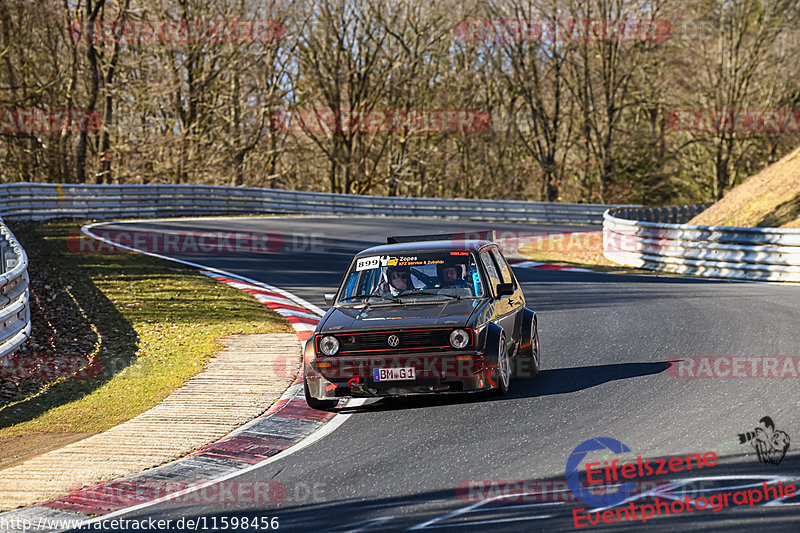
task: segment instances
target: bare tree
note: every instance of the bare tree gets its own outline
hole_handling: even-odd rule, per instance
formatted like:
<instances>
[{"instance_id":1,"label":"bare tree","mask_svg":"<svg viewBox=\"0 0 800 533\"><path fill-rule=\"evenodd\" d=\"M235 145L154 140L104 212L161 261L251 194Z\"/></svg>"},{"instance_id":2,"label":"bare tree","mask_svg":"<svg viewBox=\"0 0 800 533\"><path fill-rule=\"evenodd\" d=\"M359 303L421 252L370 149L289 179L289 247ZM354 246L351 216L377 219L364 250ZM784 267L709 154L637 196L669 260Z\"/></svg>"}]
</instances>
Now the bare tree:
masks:
<instances>
[{"instance_id":1,"label":"bare tree","mask_svg":"<svg viewBox=\"0 0 800 533\"><path fill-rule=\"evenodd\" d=\"M800 133L720 129L671 131L669 117L674 110L793 110L800 102L800 84L793 75L800 60L800 33L795 30L799 8L792 0L568 0L441 0L401 0L388 4L375 0L221 0L212 4L198 0L60 0L8 0L0 5L0 179L112 183L201 183L264 186L371 194L521 198L563 201L629 201L652 203L717 199L744 176L781 156L800 140ZM101 129L20 127L15 116L65 109L94 111L104 118ZM619 38L619 24L646 27L653 20L672 22L676 34L659 39ZM492 118L482 129L448 131L440 118L467 112ZM240 39L257 22L268 34L260 39ZM156 33L148 39L129 29L149 26Z\"/></svg>"},{"instance_id":2,"label":"bare tree","mask_svg":"<svg viewBox=\"0 0 800 533\"><path fill-rule=\"evenodd\" d=\"M707 112L716 119L721 119L729 111L764 110L767 103L786 104L785 92L778 87L785 78L782 59L774 53L780 37L796 20L796 4L790 0L733 0L728 2L698 2L686 7L685 14L700 29L688 38L676 41L681 59L678 68L692 67L693 77L682 79L685 89L679 92L683 106L690 109ZM704 171L711 176L710 191L714 199L720 199L725 191L736 183L747 165L742 165L758 142L758 135L715 124L712 131L689 131L684 134L684 149L689 156L684 164L701 176Z\"/></svg>"}]
</instances>

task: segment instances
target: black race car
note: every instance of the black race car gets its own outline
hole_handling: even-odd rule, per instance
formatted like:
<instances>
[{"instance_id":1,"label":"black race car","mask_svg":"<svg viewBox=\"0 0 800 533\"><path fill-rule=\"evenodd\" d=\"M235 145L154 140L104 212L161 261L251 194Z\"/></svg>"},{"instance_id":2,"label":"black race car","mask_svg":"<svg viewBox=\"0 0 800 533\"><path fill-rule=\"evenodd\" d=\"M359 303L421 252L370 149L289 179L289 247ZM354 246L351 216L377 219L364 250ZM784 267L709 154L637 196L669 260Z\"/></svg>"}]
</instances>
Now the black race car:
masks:
<instances>
[{"instance_id":1,"label":"black race car","mask_svg":"<svg viewBox=\"0 0 800 533\"><path fill-rule=\"evenodd\" d=\"M310 407L320 409L333 408L341 397L377 397L440 393L455 393L494 390L501 394L508 393L511 375L532 376L539 372L540 356L536 313L526 307L523 293L511 269L495 243L481 240L459 240L457 234L413 237L388 237L389 244L366 249L354 257L337 293L326 296L327 302L334 304L319 322L314 334L305 344L303 356L305 397Z\"/></svg>"}]
</instances>

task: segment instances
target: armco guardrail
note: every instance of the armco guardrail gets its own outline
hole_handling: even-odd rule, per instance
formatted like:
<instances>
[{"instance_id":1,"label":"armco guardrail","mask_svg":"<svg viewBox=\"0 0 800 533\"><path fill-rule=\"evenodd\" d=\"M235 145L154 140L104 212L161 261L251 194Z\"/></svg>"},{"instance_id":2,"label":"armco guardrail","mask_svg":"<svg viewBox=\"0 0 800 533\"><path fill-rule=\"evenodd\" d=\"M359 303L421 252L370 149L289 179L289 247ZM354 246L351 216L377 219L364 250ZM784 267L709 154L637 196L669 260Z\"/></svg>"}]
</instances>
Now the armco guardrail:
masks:
<instances>
[{"instance_id":1,"label":"armco guardrail","mask_svg":"<svg viewBox=\"0 0 800 533\"><path fill-rule=\"evenodd\" d=\"M25 252L16 239L0 219L0 262L2 266L0 270L0 365L4 358L19 348L30 335L31 330L27 268L28 260Z\"/></svg>"},{"instance_id":2,"label":"armco guardrail","mask_svg":"<svg viewBox=\"0 0 800 533\"><path fill-rule=\"evenodd\" d=\"M25 183L0 184L0 215L9 218L43 219L61 217L81 218L154 217L244 214L270 214L281 213L333 215L379 215L445 217L467 217L474 220L574 224L602 224L604 211L610 206L601 204L575 204L538 202L351 195L223 186L176 185L68 185Z\"/></svg>"},{"instance_id":3,"label":"armco guardrail","mask_svg":"<svg viewBox=\"0 0 800 533\"><path fill-rule=\"evenodd\" d=\"M604 215L604 256L610 260L625 265L649 269L712 277L776 281L800 281L800 229L760 228L746 228L688 225L683 223L702 210L703 206L683 206L679 207L652 209L630 208L611 208Z\"/></svg>"}]
</instances>

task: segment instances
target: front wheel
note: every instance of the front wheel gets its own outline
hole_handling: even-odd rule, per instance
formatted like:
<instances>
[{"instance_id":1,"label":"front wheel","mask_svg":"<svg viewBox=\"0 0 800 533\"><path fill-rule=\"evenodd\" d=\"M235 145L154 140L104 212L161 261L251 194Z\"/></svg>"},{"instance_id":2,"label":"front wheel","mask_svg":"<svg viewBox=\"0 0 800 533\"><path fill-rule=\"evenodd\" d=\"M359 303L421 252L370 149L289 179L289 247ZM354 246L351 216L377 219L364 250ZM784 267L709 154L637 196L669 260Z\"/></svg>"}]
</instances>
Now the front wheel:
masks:
<instances>
[{"instance_id":1,"label":"front wheel","mask_svg":"<svg viewBox=\"0 0 800 533\"><path fill-rule=\"evenodd\" d=\"M306 401L309 407L313 409L321 410L325 410L334 408L338 404L338 400L320 400L311 396L309 390L307 381L304 378L304 392Z\"/></svg>"}]
</instances>

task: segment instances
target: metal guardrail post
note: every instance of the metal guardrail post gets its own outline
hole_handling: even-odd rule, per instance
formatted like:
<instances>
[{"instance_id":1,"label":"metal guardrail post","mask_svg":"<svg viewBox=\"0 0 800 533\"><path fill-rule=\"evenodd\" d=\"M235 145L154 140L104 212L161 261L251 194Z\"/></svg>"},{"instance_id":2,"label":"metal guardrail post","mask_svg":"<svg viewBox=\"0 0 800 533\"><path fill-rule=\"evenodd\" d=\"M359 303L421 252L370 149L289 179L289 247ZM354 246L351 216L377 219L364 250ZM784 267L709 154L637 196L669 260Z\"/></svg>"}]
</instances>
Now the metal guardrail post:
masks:
<instances>
[{"instance_id":1,"label":"metal guardrail post","mask_svg":"<svg viewBox=\"0 0 800 533\"><path fill-rule=\"evenodd\" d=\"M9 244L5 239L3 239L2 248L2 259L3 267L0 273L4 273L11 270L18 264L19 260L15 251Z\"/></svg>"},{"instance_id":2,"label":"metal guardrail post","mask_svg":"<svg viewBox=\"0 0 800 533\"><path fill-rule=\"evenodd\" d=\"M6 250L9 249L9 243L5 240L4 236L0 235L0 274L5 273L7 269L6 266Z\"/></svg>"}]
</instances>

